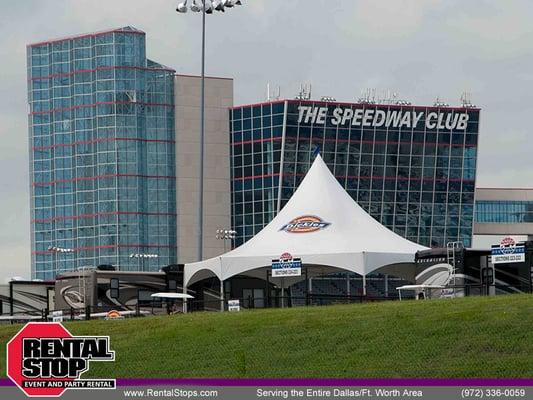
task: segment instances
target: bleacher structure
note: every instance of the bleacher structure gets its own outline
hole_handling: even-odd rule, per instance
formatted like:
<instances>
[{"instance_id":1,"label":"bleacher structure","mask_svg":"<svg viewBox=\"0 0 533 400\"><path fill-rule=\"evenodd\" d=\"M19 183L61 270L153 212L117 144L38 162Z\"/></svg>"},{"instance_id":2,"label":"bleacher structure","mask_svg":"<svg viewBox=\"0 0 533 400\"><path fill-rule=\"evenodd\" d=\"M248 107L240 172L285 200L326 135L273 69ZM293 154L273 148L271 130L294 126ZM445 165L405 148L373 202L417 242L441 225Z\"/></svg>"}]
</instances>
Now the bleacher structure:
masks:
<instances>
[{"instance_id":1,"label":"bleacher structure","mask_svg":"<svg viewBox=\"0 0 533 400\"><path fill-rule=\"evenodd\" d=\"M312 299L319 300L320 304L342 301L344 297L347 301L350 298L354 299L363 296L363 278L358 274L333 274L309 279L309 282L302 281L291 286L290 291L293 305L304 305L306 301L306 291L309 284L310 286L310 295ZM382 299L398 299L397 288L410 282L393 276L380 274L371 274L366 277L366 288L367 298Z\"/></svg>"}]
</instances>

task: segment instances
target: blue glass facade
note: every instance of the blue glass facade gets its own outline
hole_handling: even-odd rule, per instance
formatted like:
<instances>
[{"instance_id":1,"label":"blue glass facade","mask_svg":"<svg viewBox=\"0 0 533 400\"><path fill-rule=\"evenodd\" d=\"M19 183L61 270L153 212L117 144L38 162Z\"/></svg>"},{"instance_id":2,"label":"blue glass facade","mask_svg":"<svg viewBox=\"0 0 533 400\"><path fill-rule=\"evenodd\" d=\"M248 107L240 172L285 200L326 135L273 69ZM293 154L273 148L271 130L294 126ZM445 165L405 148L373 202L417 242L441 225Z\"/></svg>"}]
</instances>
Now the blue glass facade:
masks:
<instances>
[{"instance_id":1,"label":"blue glass facade","mask_svg":"<svg viewBox=\"0 0 533 400\"><path fill-rule=\"evenodd\" d=\"M31 206L32 277L50 280L58 272L103 264L117 265L122 270L156 270L163 266L176 262L176 209L174 113L174 71L147 59L144 33L133 28L127 28L34 44L27 47L29 118ZM156 254L160 257L143 260L129 257L131 253ZM58 253L47 250L52 246L71 249L73 253Z\"/></svg>"},{"instance_id":2,"label":"blue glass facade","mask_svg":"<svg viewBox=\"0 0 533 400\"><path fill-rule=\"evenodd\" d=\"M477 200L475 206L475 223L499 223L506 224L529 223L533 223L533 201L522 201L500 200L496 201L482 200Z\"/></svg>"},{"instance_id":3,"label":"blue glass facade","mask_svg":"<svg viewBox=\"0 0 533 400\"><path fill-rule=\"evenodd\" d=\"M445 246L447 242L461 240L467 247L471 245L474 207L479 114L480 110L475 108L429 107L397 105L353 104L296 100L288 100L232 108L231 117L232 224L237 233L236 246L242 244L263 228L288 201L312 164L314 150L319 148L325 161L341 184L354 199L378 221L407 239L432 247Z\"/></svg>"}]
</instances>

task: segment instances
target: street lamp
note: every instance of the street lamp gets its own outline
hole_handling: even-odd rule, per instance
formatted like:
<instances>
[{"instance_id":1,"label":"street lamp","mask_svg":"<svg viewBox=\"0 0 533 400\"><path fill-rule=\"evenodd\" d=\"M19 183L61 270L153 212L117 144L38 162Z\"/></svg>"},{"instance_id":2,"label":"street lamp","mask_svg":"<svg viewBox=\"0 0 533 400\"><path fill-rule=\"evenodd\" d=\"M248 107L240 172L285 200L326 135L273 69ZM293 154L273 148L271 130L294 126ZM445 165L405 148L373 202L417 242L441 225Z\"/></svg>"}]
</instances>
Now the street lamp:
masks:
<instances>
[{"instance_id":1,"label":"street lamp","mask_svg":"<svg viewBox=\"0 0 533 400\"><path fill-rule=\"evenodd\" d=\"M201 1L193 0L189 7L188 0L184 0L177 5L176 11L181 14L185 14L189 9L194 12L202 12L202 46L201 69L201 98L200 147L200 168L199 197L198 246L198 261L203 260L203 236L204 178L204 164L205 130L205 39L205 34L206 14L213 14L213 11L225 12L225 8L231 8L242 4L242 0L207 0Z\"/></svg>"},{"instance_id":2,"label":"street lamp","mask_svg":"<svg viewBox=\"0 0 533 400\"><path fill-rule=\"evenodd\" d=\"M222 229L217 229L216 234L216 239L223 240L224 240L224 253L226 253L226 240L230 240L235 239L236 233L238 233L234 230Z\"/></svg>"},{"instance_id":3,"label":"street lamp","mask_svg":"<svg viewBox=\"0 0 533 400\"><path fill-rule=\"evenodd\" d=\"M160 257L156 254L135 253L134 253L129 255L130 258L134 258L141 259L141 271L144 272L145 270L144 263L145 259L156 258Z\"/></svg>"},{"instance_id":4,"label":"street lamp","mask_svg":"<svg viewBox=\"0 0 533 400\"><path fill-rule=\"evenodd\" d=\"M74 253L74 249L55 246L50 246L49 248L48 246L48 251L53 253L54 255L54 278L56 277L58 272L57 259L57 254L62 253Z\"/></svg>"}]
</instances>

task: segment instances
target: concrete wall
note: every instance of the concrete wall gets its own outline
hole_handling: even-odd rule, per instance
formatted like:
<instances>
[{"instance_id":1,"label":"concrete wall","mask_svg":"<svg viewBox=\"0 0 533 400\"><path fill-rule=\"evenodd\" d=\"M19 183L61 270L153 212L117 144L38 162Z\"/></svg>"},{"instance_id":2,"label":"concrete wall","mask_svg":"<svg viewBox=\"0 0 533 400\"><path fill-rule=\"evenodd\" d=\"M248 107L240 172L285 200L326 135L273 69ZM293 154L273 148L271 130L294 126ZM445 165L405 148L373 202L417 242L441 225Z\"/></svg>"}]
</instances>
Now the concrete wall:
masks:
<instances>
[{"instance_id":1,"label":"concrete wall","mask_svg":"<svg viewBox=\"0 0 533 400\"><path fill-rule=\"evenodd\" d=\"M476 200L499 201L533 201L533 189L516 189L494 188L476 188Z\"/></svg>"},{"instance_id":2,"label":"concrete wall","mask_svg":"<svg viewBox=\"0 0 533 400\"><path fill-rule=\"evenodd\" d=\"M203 258L207 259L224 253L224 241L215 239L216 229L231 229L230 199L229 108L233 106L233 80L225 78L206 78L205 150L204 189L204 209ZM177 229L178 263L182 263L198 261L198 233L200 154L200 128L201 78L196 76L177 75L175 79L176 131L176 157Z\"/></svg>"}]
</instances>

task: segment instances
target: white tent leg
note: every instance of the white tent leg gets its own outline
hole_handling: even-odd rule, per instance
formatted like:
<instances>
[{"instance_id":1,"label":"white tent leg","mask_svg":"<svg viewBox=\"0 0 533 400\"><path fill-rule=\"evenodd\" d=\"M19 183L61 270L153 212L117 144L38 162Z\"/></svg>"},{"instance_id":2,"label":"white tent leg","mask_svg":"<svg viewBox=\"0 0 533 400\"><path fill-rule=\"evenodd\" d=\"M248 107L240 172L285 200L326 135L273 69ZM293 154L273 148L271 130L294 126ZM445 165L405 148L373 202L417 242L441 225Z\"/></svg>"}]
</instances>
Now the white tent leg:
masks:
<instances>
[{"instance_id":1,"label":"white tent leg","mask_svg":"<svg viewBox=\"0 0 533 400\"><path fill-rule=\"evenodd\" d=\"M187 313L187 300L185 297L182 302L182 311L183 313ZM183 285L183 293L186 294L187 294L187 286L185 285Z\"/></svg>"},{"instance_id":2,"label":"white tent leg","mask_svg":"<svg viewBox=\"0 0 533 400\"><path fill-rule=\"evenodd\" d=\"M224 310L224 281L222 280L220 280L220 311L223 312Z\"/></svg>"},{"instance_id":3,"label":"white tent leg","mask_svg":"<svg viewBox=\"0 0 533 400\"><path fill-rule=\"evenodd\" d=\"M362 277L363 291L363 295L365 298L367 294L366 281L366 275L364 275Z\"/></svg>"},{"instance_id":4,"label":"white tent leg","mask_svg":"<svg viewBox=\"0 0 533 400\"><path fill-rule=\"evenodd\" d=\"M346 273L346 290L347 296L349 296L351 295L350 280L350 274L348 273Z\"/></svg>"}]
</instances>

